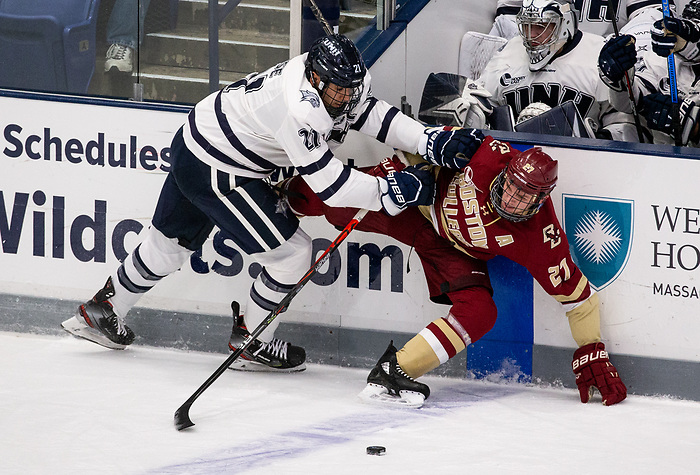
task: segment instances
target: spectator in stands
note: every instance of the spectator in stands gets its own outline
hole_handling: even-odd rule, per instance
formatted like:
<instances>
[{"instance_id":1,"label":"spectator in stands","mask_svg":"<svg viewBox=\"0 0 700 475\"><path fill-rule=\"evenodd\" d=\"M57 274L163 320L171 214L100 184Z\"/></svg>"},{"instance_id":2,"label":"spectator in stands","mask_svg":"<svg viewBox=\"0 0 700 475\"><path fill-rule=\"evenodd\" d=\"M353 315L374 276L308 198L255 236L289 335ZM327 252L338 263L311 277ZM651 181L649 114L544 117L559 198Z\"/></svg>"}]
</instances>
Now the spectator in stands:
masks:
<instances>
[{"instance_id":1,"label":"spectator in stands","mask_svg":"<svg viewBox=\"0 0 700 475\"><path fill-rule=\"evenodd\" d=\"M116 0L110 15L107 26L107 41L109 45L106 55L105 72L116 71L130 74L133 70L135 53L143 40L145 16L151 0Z\"/></svg>"},{"instance_id":2,"label":"spectator in stands","mask_svg":"<svg viewBox=\"0 0 700 475\"><path fill-rule=\"evenodd\" d=\"M599 69L601 78L609 87L610 102L618 109L625 112L632 112L632 105L624 80L625 70L630 78L635 99L646 125L653 131L654 143L674 143L678 145L697 145L700 140L698 128L698 116L700 112L700 94L695 85L697 78L695 71L700 63L700 0L691 0L685 7L680 18L670 18L655 21L651 30L651 50L637 58L632 35L622 35L609 41L601 50L599 58ZM672 102L667 57L671 54L675 55L677 90L679 106L675 108Z\"/></svg>"}]
</instances>

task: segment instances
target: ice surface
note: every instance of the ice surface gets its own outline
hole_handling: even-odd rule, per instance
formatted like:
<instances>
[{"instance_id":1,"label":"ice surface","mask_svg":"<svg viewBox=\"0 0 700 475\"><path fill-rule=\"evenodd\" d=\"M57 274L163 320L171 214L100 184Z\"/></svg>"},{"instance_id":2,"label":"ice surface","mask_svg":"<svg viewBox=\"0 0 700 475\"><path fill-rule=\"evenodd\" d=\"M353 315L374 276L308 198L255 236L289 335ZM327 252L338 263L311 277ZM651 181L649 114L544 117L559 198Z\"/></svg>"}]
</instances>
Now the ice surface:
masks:
<instances>
[{"instance_id":1,"label":"ice surface","mask_svg":"<svg viewBox=\"0 0 700 475\"><path fill-rule=\"evenodd\" d=\"M173 413L225 359L225 355L197 353L133 346L123 351L109 350L76 338L0 333L0 419L2 426L0 465L1 474L362 474L560 474L565 473L696 474L700 465L700 402L631 396L618 406L606 407L598 403L580 404L576 390L430 377L420 379L431 386L432 394L422 409L386 408L363 404L358 398L368 371L311 364L305 372L293 374L226 372L193 405L189 413L196 426L180 433L174 428ZM382 445L388 449L385 456L366 455L368 445Z\"/></svg>"}]
</instances>

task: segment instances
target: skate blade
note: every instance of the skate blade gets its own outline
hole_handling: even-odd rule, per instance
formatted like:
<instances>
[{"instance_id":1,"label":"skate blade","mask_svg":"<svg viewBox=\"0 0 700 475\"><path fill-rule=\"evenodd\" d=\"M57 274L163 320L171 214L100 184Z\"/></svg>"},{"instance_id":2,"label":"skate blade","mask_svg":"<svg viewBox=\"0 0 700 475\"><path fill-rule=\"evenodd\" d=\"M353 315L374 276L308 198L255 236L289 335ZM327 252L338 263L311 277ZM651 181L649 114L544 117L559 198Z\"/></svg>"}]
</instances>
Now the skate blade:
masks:
<instances>
[{"instance_id":1,"label":"skate blade","mask_svg":"<svg viewBox=\"0 0 700 475\"><path fill-rule=\"evenodd\" d=\"M411 391L399 391L399 396L389 394L388 390L383 386L376 384L368 383L364 390L357 395L363 401L372 404L379 404L398 407L415 408L419 408L423 406L425 399L424 395L420 393Z\"/></svg>"},{"instance_id":2,"label":"skate blade","mask_svg":"<svg viewBox=\"0 0 700 475\"><path fill-rule=\"evenodd\" d=\"M61 323L61 327L69 333L79 338L87 340L110 349L121 350L125 349L127 345L121 345L110 340L97 330L93 329L85 324L80 322L76 316L75 316Z\"/></svg>"},{"instance_id":3,"label":"skate blade","mask_svg":"<svg viewBox=\"0 0 700 475\"><path fill-rule=\"evenodd\" d=\"M261 363L241 358L238 358L230 365L228 369L237 371L254 372L281 373L290 373L304 371L306 368L305 363L292 368L274 368Z\"/></svg>"}]
</instances>

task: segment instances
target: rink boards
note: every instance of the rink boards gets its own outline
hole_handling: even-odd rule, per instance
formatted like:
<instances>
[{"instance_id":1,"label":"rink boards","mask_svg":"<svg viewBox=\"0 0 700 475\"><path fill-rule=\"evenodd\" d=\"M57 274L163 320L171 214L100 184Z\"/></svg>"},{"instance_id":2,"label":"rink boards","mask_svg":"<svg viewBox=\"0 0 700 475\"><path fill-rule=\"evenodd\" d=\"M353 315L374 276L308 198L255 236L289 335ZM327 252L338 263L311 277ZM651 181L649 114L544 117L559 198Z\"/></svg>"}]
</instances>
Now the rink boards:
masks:
<instances>
[{"instance_id":1,"label":"rink boards","mask_svg":"<svg viewBox=\"0 0 700 475\"><path fill-rule=\"evenodd\" d=\"M76 303L90 298L138 241L141 231L147 227L169 164L169 140L185 119L188 108L147 106L130 102L6 96L0 96L1 118L0 155L0 330L58 332L58 324L71 313ZM700 358L694 336L700 334L699 306L700 246L700 207L696 185L700 164L694 150L638 145L518 135L518 146L542 145L560 164L560 182L552 197L577 262L601 296L603 338L632 391L641 394L665 393L697 399L698 383L693 380ZM449 309L429 302L418 257L409 248L384 237L354 232L326 267L295 299L289 311L282 316L281 334L306 347L311 361L364 366L372 364L392 337L399 345ZM250 257L241 254L232 243L215 233L184 267L148 293L128 318L142 344L224 352L228 338L231 300L246 301L252 276L260 270ZM525 270L502 258L489 263L500 317L490 333L441 370L443 374L465 375L464 360L471 375L572 383L569 364L574 345L563 310L535 284ZM355 136L337 154L359 165L374 163L389 151ZM301 226L314 238L314 250L322 252L338 232L321 218L304 218Z\"/></svg>"}]
</instances>

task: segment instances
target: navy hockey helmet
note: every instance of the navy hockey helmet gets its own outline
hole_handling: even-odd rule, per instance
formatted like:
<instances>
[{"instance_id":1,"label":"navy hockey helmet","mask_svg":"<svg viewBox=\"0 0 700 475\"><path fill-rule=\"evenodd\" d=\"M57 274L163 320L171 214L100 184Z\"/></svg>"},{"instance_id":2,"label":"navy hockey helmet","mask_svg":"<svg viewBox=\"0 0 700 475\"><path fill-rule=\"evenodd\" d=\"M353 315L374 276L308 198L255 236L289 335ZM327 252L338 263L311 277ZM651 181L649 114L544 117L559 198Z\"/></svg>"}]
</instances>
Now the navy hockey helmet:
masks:
<instances>
[{"instance_id":1,"label":"navy hockey helmet","mask_svg":"<svg viewBox=\"0 0 700 475\"><path fill-rule=\"evenodd\" d=\"M491 202L500 216L512 222L520 222L528 219L537 213L555 187L558 179L558 162L554 160L539 147L534 147L516 155L496 178L490 192Z\"/></svg>"},{"instance_id":2,"label":"navy hockey helmet","mask_svg":"<svg viewBox=\"0 0 700 475\"><path fill-rule=\"evenodd\" d=\"M341 34L333 34L319 39L312 45L306 59L306 75L310 80L312 72L318 74L320 81L317 87L322 96L326 93L330 84L350 90L349 101L340 106L329 105L325 99L324 103L331 117L336 117L354 108L359 101L363 91L364 79L367 71L360 52L351 40Z\"/></svg>"},{"instance_id":3,"label":"navy hockey helmet","mask_svg":"<svg viewBox=\"0 0 700 475\"><path fill-rule=\"evenodd\" d=\"M682 18L693 20L700 21L700 0L692 0L688 3L687 3L682 12Z\"/></svg>"}]
</instances>

